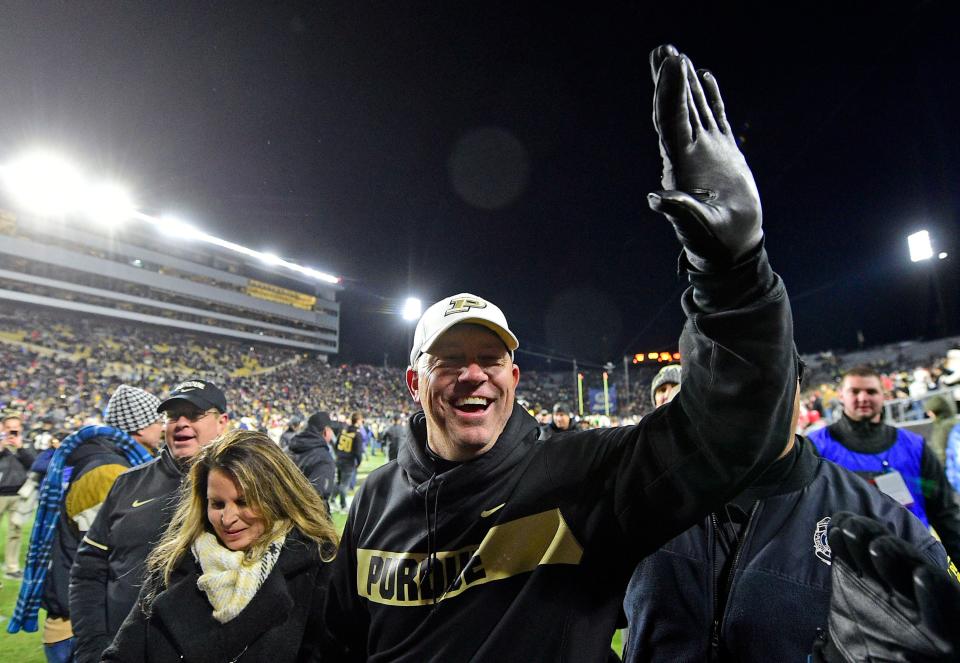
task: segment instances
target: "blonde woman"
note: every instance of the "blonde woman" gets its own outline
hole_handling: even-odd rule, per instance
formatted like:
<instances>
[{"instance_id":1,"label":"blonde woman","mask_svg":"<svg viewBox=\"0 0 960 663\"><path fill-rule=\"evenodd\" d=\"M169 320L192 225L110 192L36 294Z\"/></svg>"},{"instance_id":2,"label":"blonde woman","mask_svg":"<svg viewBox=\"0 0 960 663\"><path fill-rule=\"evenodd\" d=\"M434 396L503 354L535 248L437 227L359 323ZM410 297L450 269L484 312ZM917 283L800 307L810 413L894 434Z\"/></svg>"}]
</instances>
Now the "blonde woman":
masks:
<instances>
[{"instance_id":1,"label":"blonde woman","mask_svg":"<svg viewBox=\"0 0 960 663\"><path fill-rule=\"evenodd\" d=\"M298 468L264 433L238 430L223 435L200 452L192 466L177 511L159 544L148 557L145 583L139 599L104 656L105 661L268 661L273 662L323 660L328 641L322 620L329 569L337 547L337 533L319 496Z\"/></svg>"}]
</instances>

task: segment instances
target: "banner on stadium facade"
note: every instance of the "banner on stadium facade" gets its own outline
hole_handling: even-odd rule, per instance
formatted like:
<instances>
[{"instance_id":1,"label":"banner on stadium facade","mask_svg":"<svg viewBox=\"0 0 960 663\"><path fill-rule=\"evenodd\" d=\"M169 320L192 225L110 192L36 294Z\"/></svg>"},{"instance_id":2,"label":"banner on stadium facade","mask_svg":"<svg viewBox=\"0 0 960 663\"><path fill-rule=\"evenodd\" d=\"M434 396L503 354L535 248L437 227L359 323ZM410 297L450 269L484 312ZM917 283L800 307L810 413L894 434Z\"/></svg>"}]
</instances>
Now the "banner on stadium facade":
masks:
<instances>
[{"instance_id":1,"label":"banner on stadium facade","mask_svg":"<svg viewBox=\"0 0 960 663\"><path fill-rule=\"evenodd\" d=\"M317 301L316 297L270 284L250 279L247 284L245 291L247 295L260 299L291 306L305 310L312 310Z\"/></svg>"},{"instance_id":2,"label":"banner on stadium facade","mask_svg":"<svg viewBox=\"0 0 960 663\"><path fill-rule=\"evenodd\" d=\"M589 412L595 414L606 414L606 409L604 395L604 390L600 388L588 388L589 402ZM610 386L608 390L609 406L609 412L612 414L617 412L617 392L615 386Z\"/></svg>"}]
</instances>

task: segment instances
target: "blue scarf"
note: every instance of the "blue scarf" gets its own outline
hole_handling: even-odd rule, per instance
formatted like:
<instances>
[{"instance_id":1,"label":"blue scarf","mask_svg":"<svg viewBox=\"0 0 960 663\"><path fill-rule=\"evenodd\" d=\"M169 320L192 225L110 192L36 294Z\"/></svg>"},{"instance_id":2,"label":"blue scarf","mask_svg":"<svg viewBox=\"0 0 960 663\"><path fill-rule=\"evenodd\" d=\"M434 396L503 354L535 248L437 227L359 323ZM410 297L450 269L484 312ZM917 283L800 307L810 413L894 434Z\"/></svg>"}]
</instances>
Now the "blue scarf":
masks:
<instances>
[{"instance_id":1,"label":"blue scarf","mask_svg":"<svg viewBox=\"0 0 960 663\"><path fill-rule=\"evenodd\" d=\"M87 426L64 439L49 464L46 476L40 488L39 502L31 536L22 583L14 612L6 631L12 634L22 630L34 633L38 628L38 613L52 553L52 546L66 489L64 478L65 464L72 452L88 440L97 437L111 441L133 467L153 459L148 451L125 432L109 426Z\"/></svg>"}]
</instances>

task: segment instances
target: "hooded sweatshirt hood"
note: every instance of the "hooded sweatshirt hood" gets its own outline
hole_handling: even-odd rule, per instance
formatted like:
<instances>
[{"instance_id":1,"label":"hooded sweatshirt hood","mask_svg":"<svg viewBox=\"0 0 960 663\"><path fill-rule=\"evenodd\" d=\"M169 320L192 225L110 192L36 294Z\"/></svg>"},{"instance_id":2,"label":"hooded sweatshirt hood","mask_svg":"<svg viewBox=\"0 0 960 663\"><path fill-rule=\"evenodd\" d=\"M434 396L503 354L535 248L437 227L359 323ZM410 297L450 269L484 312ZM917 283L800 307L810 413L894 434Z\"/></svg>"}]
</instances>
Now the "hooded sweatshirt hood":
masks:
<instances>
[{"instance_id":1,"label":"hooded sweatshirt hood","mask_svg":"<svg viewBox=\"0 0 960 663\"><path fill-rule=\"evenodd\" d=\"M292 452L298 454L315 448L322 445L327 445L322 435L322 431L317 431L309 428L294 436L290 441L287 448Z\"/></svg>"},{"instance_id":2,"label":"hooded sweatshirt hood","mask_svg":"<svg viewBox=\"0 0 960 663\"><path fill-rule=\"evenodd\" d=\"M408 481L421 494L425 491L427 482L431 480L442 483L444 492L452 497L465 492L474 491L481 492L490 482L490 476L513 466L523 458L528 447L536 442L538 431L537 421L515 402L513 411L496 443L485 453L471 460L460 463L445 472L426 448L427 432L425 415L421 410L410 417L409 423L412 435L407 438L407 442L399 451L397 459Z\"/></svg>"}]
</instances>

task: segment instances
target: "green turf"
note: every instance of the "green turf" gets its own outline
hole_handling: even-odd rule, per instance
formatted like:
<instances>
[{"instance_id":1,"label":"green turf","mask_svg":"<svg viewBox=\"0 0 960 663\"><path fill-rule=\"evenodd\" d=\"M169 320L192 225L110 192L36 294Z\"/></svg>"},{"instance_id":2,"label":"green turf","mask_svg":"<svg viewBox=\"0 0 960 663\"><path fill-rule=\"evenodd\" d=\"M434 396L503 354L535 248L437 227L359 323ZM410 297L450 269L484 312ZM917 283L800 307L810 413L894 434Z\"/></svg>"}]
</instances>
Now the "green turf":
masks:
<instances>
[{"instance_id":1,"label":"green turf","mask_svg":"<svg viewBox=\"0 0 960 663\"><path fill-rule=\"evenodd\" d=\"M11 636L6 631L6 627L15 605L20 585L19 581L3 580L3 585L0 589L0 661L20 663L45 663L41 637L44 614L42 610L39 619L42 628L35 633L21 632ZM380 455L365 458L358 471L358 484L362 482L370 472L385 463L385 457ZM25 557L29 541L29 531L32 526L32 522L25 527L21 555L21 567ZM339 531L343 529L346 519L346 513L333 513L332 518ZM621 651L621 632L617 631L614 636L612 646L617 653ZM0 524L0 542L6 541L7 524L5 517Z\"/></svg>"}]
</instances>

